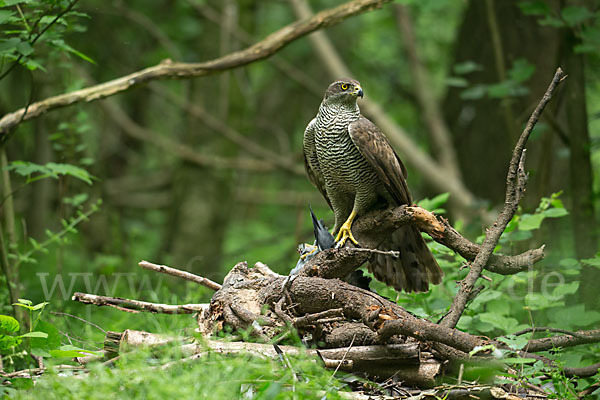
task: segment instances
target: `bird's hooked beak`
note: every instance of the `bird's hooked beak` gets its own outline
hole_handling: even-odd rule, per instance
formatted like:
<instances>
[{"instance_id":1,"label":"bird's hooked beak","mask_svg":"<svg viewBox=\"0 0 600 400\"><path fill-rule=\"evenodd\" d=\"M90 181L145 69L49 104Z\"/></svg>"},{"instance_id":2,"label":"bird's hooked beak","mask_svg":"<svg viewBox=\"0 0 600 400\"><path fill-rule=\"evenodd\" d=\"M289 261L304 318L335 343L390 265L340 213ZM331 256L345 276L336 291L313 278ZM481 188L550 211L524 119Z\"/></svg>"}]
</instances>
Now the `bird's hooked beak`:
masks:
<instances>
[{"instance_id":1,"label":"bird's hooked beak","mask_svg":"<svg viewBox=\"0 0 600 400\"><path fill-rule=\"evenodd\" d=\"M360 86L356 86L352 94L357 97L363 98L363 91L361 87Z\"/></svg>"}]
</instances>

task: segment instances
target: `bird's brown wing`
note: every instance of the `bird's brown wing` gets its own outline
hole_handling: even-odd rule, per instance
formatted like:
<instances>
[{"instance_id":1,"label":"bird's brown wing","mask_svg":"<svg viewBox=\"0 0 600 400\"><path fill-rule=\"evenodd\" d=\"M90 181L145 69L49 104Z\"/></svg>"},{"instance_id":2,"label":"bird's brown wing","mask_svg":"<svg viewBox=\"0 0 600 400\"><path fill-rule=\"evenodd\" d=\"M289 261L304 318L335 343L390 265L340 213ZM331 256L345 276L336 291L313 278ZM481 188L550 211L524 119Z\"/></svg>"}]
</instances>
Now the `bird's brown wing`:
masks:
<instances>
[{"instance_id":1,"label":"bird's brown wing","mask_svg":"<svg viewBox=\"0 0 600 400\"><path fill-rule=\"evenodd\" d=\"M388 191L399 204L411 204L412 201L406 183L406 169L383 133L369 120L361 115L358 120L349 124L348 131L353 142L363 156L370 164Z\"/></svg>"},{"instance_id":2,"label":"bird's brown wing","mask_svg":"<svg viewBox=\"0 0 600 400\"><path fill-rule=\"evenodd\" d=\"M325 182L319 165L315 143L315 129L314 127L316 122L314 118L308 125L304 133L303 144L304 166L310 182L319 190L331 209L333 209L325 188Z\"/></svg>"},{"instance_id":3,"label":"bird's brown wing","mask_svg":"<svg viewBox=\"0 0 600 400\"><path fill-rule=\"evenodd\" d=\"M441 282L444 275L420 233L415 226L401 226L376 247L380 250L390 250L399 251L401 257L397 259L378 254L370 258L369 268L376 278L394 287L399 291L403 290L409 292L423 292L428 290L430 283L437 284ZM348 130L353 142L375 171L383 184L398 204L411 204L411 200L406 183L406 170L385 136L372 122L361 116L358 120L350 124Z\"/></svg>"}]
</instances>

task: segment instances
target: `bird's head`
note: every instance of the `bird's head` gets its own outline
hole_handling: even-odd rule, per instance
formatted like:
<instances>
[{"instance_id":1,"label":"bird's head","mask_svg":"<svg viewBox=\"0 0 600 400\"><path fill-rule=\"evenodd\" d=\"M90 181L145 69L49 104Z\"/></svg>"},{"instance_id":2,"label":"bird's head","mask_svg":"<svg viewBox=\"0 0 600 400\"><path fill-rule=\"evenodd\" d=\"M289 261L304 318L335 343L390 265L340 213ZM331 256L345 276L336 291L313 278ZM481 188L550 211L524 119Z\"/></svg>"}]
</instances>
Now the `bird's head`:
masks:
<instances>
[{"instance_id":1,"label":"bird's head","mask_svg":"<svg viewBox=\"0 0 600 400\"><path fill-rule=\"evenodd\" d=\"M330 84L324 95L324 102L330 104L338 103L342 104L355 105L358 97L363 97L363 91L359 82L353 79L341 79Z\"/></svg>"}]
</instances>

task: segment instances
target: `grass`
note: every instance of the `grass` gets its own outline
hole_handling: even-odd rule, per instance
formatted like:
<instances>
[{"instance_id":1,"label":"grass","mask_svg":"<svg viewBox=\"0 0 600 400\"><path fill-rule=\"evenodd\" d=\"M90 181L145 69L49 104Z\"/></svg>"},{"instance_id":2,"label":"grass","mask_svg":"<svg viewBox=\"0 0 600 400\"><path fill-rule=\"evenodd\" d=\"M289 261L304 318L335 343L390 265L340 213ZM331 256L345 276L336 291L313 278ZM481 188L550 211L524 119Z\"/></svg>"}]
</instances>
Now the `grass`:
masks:
<instances>
[{"instance_id":1,"label":"grass","mask_svg":"<svg viewBox=\"0 0 600 400\"><path fill-rule=\"evenodd\" d=\"M266 399L340 399L338 392L344 388L344 384L332 376L333 372L325 369L313 360L303 356L289 358L291 368L284 365L280 360L262 359L250 356L232 356L213 354L189 363L179 363L164 371L157 366L182 358L177 349L173 347L158 359L145 351L137 351L123 355L113 369L99 364L91 365L89 374L74 377L70 374L58 373L52 370L39 379L32 389L13 392L11 397L18 399L91 399L106 400L111 398L144 399L194 398L203 399L235 399L239 398Z\"/></svg>"}]
</instances>

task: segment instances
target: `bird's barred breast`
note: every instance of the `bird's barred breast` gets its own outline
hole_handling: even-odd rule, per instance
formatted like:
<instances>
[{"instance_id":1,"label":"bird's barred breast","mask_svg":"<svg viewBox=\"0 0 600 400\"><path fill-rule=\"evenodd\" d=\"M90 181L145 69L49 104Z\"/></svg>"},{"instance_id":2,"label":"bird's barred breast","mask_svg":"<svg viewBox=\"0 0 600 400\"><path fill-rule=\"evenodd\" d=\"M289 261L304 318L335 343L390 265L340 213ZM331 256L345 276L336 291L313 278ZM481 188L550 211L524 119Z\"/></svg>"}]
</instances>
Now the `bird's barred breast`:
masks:
<instances>
[{"instance_id":1,"label":"bird's barred breast","mask_svg":"<svg viewBox=\"0 0 600 400\"><path fill-rule=\"evenodd\" d=\"M320 124L317 125L317 129L315 141L319 162L326 185L347 193L355 194L359 191L370 190L375 190L378 183L378 179L375 172L353 143L347 131L347 124L339 123L331 124L329 128L325 128Z\"/></svg>"}]
</instances>

